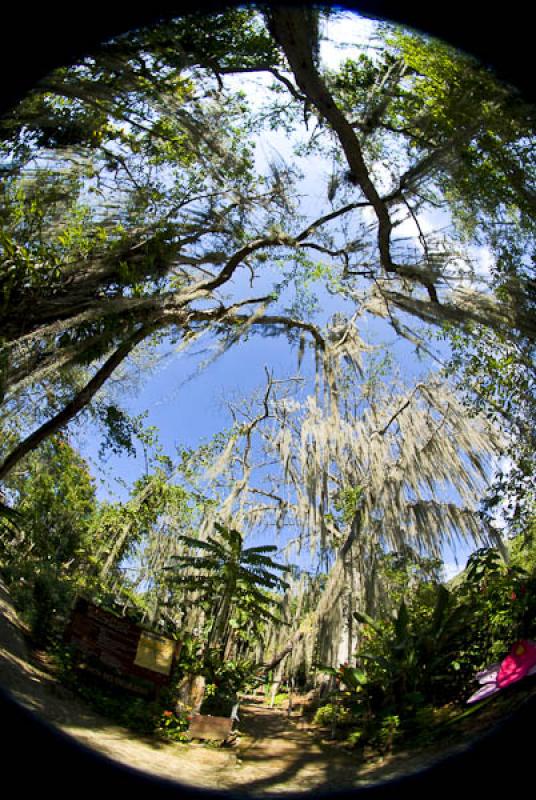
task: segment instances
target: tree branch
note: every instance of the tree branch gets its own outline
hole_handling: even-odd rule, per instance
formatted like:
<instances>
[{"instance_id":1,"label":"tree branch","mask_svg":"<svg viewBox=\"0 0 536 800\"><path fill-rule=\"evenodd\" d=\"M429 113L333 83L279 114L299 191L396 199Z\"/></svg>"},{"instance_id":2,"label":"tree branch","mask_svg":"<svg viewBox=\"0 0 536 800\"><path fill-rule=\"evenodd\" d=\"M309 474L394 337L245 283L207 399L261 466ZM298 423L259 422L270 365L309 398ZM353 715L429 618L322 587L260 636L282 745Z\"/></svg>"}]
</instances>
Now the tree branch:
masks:
<instances>
[{"instance_id":1,"label":"tree branch","mask_svg":"<svg viewBox=\"0 0 536 800\"><path fill-rule=\"evenodd\" d=\"M88 405L104 383L137 345L150 333L152 328L142 327L121 344L99 369L93 377L86 385L61 411L42 425L25 439L11 452L0 466L0 480L2 480L21 459L37 447L46 439L56 433L66 425L84 408Z\"/></svg>"},{"instance_id":2,"label":"tree branch","mask_svg":"<svg viewBox=\"0 0 536 800\"><path fill-rule=\"evenodd\" d=\"M391 253L391 235L393 226L388 209L388 205L378 192L371 178L363 156L362 149L353 127L339 107L316 68L312 51L312 40L308 9L276 6L268 14L268 23L274 37L283 50L300 89L336 133L350 169L351 180L360 188L368 202L374 210L378 224L378 247L382 268L388 273L399 273L399 266L394 263ZM430 281L423 281L419 273L409 276L425 285L430 294L430 299L437 304L437 295L430 288Z\"/></svg>"}]
</instances>

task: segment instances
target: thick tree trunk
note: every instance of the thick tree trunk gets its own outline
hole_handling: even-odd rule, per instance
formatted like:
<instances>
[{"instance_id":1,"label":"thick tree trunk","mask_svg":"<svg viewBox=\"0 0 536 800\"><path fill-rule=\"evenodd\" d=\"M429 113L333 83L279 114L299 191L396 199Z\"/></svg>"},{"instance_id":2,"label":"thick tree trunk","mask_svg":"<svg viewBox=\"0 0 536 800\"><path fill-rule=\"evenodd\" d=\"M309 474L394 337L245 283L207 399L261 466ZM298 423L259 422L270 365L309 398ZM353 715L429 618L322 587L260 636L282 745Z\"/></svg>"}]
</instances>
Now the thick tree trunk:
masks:
<instances>
[{"instance_id":1,"label":"thick tree trunk","mask_svg":"<svg viewBox=\"0 0 536 800\"><path fill-rule=\"evenodd\" d=\"M191 710L194 713L199 713L204 699L206 680L204 676L191 674L186 676L181 682L178 688L178 695L176 703L176 712L182 712Z\"/></svg>"}]
</instances>

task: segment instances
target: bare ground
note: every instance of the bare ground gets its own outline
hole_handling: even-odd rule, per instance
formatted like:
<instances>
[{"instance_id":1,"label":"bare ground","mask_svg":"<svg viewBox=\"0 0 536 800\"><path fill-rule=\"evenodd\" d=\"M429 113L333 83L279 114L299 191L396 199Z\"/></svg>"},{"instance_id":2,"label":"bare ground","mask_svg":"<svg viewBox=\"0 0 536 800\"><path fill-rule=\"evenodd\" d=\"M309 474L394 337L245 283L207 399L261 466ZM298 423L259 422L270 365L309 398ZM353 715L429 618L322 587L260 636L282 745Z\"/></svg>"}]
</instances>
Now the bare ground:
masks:
<instances>
[{"instance_id":1,"label":"bare ground","mask_svg":"<svg viewBox=\"0 0 536 800\"><path fill-rule=\"evenodd\" d=\"M142 770L148 774L211 790L227 790L260 796L313 790L322 791L364 786L409 774L439 761L446 751L430 748L417 752L400 752L372 762L342 749L332 742L323 741L301 717L288 716L283 709L270 709L253 704L241 706L238 745L232 748L216 748L197 743L186 745L162 742L152 738L138 736L97 714L57 681L45 654L32 652L27 641L27 631L15 612L5 587L0 580L0 683L18 702L82 744L122 764ZM448 754L463 749L464 744L449 746Z\"/></svg>"}]
</instances>

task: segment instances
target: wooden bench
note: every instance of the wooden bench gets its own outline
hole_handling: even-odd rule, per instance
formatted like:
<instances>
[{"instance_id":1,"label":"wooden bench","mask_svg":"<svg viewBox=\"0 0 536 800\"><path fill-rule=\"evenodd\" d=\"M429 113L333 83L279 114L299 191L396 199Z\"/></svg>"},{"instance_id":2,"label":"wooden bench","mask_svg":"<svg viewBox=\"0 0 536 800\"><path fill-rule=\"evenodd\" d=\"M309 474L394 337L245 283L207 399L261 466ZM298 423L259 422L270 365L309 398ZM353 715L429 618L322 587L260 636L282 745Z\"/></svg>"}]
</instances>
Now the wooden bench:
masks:
<instances>
[{"instance_id":1,"label":"wooden bench","mask_svg":"<svg viewBox=\"0 0 536 800\"><path fill-rule=\"evenodd\" d=\"M233 731L233 724L238 718L238 703L233 708L230 717L213 716L197 714L193 716L188 729L188 733L192 739L211 740L220 740L225 743L232 737Z\"/></svg>"},{"instance_id":2,"label":"wooden bench","mask_svg":"<svg viewBox=\"0 0 536 800\"><path fill-rule=\"evenodd\" d=\"M189 726L188 732L192 738L204 740L220 740L225 741L232 734L233 719L225 717L199 715L193 717Z\"/></svg>"}]
</instances>

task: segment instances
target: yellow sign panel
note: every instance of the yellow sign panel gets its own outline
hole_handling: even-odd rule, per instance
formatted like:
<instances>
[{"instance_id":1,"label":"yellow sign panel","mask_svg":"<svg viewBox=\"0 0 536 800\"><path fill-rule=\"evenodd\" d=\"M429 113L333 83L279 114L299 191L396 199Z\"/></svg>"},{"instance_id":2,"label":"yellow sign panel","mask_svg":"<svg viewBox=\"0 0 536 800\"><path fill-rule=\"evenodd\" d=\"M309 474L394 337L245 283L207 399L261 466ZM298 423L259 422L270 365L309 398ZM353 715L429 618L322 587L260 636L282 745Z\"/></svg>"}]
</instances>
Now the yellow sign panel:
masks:
<instances>
[{"instance_id":1,"label":"yellow sign panel","mask_svg":"<svg viewBox=\"0 0 536 800\"><path fill-rule=\"evenodd\" d=\"M158 636L147 632L142 632L138 644L136 656L134 663L139 666L162 674L169 675L171 671L176 642Z\"/></svg>"}]
</instances>

